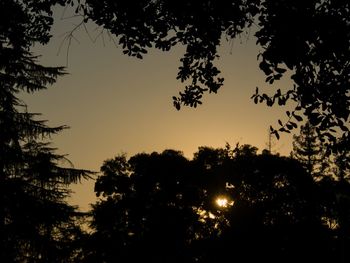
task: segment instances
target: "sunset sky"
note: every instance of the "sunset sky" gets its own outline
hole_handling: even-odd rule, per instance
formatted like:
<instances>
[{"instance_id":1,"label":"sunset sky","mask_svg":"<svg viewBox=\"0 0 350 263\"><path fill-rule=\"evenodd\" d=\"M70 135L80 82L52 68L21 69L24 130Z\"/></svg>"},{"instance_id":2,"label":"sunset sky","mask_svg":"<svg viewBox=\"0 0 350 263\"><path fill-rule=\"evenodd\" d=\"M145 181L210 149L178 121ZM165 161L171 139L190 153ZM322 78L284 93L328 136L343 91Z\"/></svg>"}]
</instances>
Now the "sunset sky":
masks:
<instances>
[{"instance_id":1,"label":"sunset sky","mask_svg":"<svg viewBox=\"0 0 350 263\"><path fill-rule=\"evenodd\" d=\"M64 15L62 9L57 9L55 14L57 18L52 31L54 36L48 46L35 46L34 51L42 56L40 60L46 66L65 66L68 62L67 71L70 74L60 78L55 85L46 90L38 93L22 96L28 107L28 111L42 113L42 118L47 119L50 126L67 124L71 128L52 138L54 147L58 147L58 152L66 154L76 167L98 171L103 161L120 153L125 153L129 156L141 152L163 151L170 148L182 151L190 159L199 146L224 147L226 142L234 146L238 141L241 145L247 143L258 147L260 151L265 148L268 140L268 129L271 124L277 126L278 117L285 121L284 108L255 105L250 98L257 86L266 91L275 89L264 83L265 77L258 67L257 55L259 51L253 35L245 35L233 42L223 41L220 51L221 58L216 63L226 81L217 94L206 95L202 105L197 108L182 108L179 112L172 106L172 96L177 95L184 85L176 79L180 59L184 51L184 47L179 46L170 52L152 50L141 60L123 55L121 47L116 47L105 32L93 43L82 27L74 34L78 41L72 40L69 50L68 60L66 55L68 43L65 39L65 32L73 28L80 19L59 19ZM73 187L74 193L71 202L80 206L84 210L89 209L89 203L94 202L93 181L84 182ZM283 134L281 139L275 142L273 150L287 156L291 149L291 135ZM102 31L89 23L88 30L93 39ZM282 89L290 87L290 82L283 80L276 84Z\"/></svg>"}]
</instances>

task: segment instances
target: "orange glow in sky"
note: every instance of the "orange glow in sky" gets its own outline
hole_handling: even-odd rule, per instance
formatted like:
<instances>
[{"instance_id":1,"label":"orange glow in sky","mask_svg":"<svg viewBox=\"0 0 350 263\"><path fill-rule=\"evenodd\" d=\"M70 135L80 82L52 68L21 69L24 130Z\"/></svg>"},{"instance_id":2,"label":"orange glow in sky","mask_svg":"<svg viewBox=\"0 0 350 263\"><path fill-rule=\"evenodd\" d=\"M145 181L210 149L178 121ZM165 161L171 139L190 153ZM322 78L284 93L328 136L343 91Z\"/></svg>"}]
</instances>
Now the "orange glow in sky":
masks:
<instances>
[{"instance_id":1,"label":"orange glow in sky","mask_svg":"<svg viewBox=\"0 0 350 263\"><path fill-rule=\"evenodd\" d=\"M53 146L58 148L59 153L66 154L76 167L98 171L104 160L124 151L130 156L140 152L162 151L169 148L183 151L186 157L191 158L199 146L224 147L226 142L234 146L237 142L251 144L263 151L268 140L268 129L271 124L276 126L278 118L284 119L286 108L270 107L263 105L255 105L250 98L257 86L265 91L274 90L264 82L265 77L258 67L257 55L260 50L255 45L253 34L231 43L224 42L220 48L220 58L217 65L225 79L225 84L218 93L205 96L202 106L195 108L184 108L178 112L172 105L172 96L177 95L185 85L176 79L180 59L184 51L183 47L176 47L171 53L152 50L141 60L123 55L121 47L116 47L106 36L103 42L100 37L93 44L83 29L75 34L79 42L72 41L69 51L67 71L69 74L60 78L55 85L42 92L22 96L28 107L29 112L41 112L43 118L49 120L48 125L69 125L70 129L53 138ZM33 50L42 55L41 60L44 65L61 66L67 64L67 47L64 41L64 33L74 27L74 19L59 20L63 10L57 9L56 16L58 20L54 25L52 42L45 46L36 46ZM89 209L89 204L95 201L93 190L93 180L72 187L75 193L70 201L85 210ZM291 135L283 135L280 141L276 142L273 150L287 156L291 149ZM276 84L281 89L289 87L290 83L284 80ZM91 24L88 28L92 36L99 34Z\"/></svg>"}]
</instances>

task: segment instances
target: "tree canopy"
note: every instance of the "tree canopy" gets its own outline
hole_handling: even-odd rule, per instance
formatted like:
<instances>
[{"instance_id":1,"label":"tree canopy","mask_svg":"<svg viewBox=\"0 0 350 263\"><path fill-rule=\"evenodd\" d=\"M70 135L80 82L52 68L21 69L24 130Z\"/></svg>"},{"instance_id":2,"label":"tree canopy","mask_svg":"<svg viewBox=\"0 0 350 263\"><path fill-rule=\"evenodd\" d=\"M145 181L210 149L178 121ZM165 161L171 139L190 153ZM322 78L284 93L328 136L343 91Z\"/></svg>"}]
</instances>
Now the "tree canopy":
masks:
<instances>
[{"instance_id":1,"label":"tree canopy","mask_svg":"<svg viewBox=\"0 0 350 263\"><path fill-rule=\"evenodd\" d=\"M2 18L1 25L8 30L5 37L11 40L12 44L22 45L28 48L35 42L47 43L51 26L53 21L51 8L56 4L74 8L75 12L82 17L82 23L91 20L117 38L117 42L127 55L142 58L151 47L166 51L179 44L187 48L182 58L177 77L185 86L178 96L173 96L175 108L179 109L182 105L194 107L201 103L202 96L207 93L216 93L224 83L216 63L218 56L218 47L225 39L230 40L248 32L253 32L261 51L257 56L261 69L266 76L266 82L273 84L285 75L289 75L294 85L286 89L278 88L271 94L261 94L258 87L252 97L255 103L266 103L267 106L282 105L293 102L295 106L293 112L286 111L286 120L278 122L280 127L270 129L279 138L279 132L289 132L298 126L304 115L315 128L321 140L334 146L333 151L349 146L349 122L350 104L349 99L350 53L350 4L345 0L324 0L298 1L276 0L202 1L196 0L188 1L154 0L130 1L108 0L66 0L24 1L6 0L1 2ZM17 19L7 19L9 13Z\"/></svg>"},{"instance_id":2,"label":"tree canopy","mask_svg":"<svg viewBox=\"0 0 350 263\"><path fill-rule=\"evenodd\" d=\"M265 102L268 106L283 105L290 101L294 101L296 105L292 112L286 112L288 119L285 123L280 122L281 128L271 130L277 137L279 132L288 132L297 127L297 122L302 121L302 114L304 114L324 141L334 143L340 137L349 143L349 115L350 111L349 90L350 64L349 60L350 50L350 5L348 1L322 0L301 1L271 0L209 1L192 1L148 0L133 2L106 0L89 0L78 6L77 11L82 13L85 20L91 20L106 29L118 38L119 43L123 48L125 54L141 58L146 54L148 49L152 47L167 51L177 44L185 45L186 49L184 56L180 59L181 63L177 77L185 83L185 87L174 100L174 105L178 109L183 105L196 107L205 93L216 93L225 81L220 76L220 70L214 65L219 55L217 49L224 39L234 39L251 29L262 52L257 54L261 70L266 74L266 82L272 84L286 74L290 74L294 84L286 91L276 90L274 95L260 94L258 88L252 97L255 103Z\"/></svg>"},{"instance_id":3,"label":"tree canopy","mask_svg":"<svg viewBox=\"0 0 350 263\"><path fill-rule=\"evenodd\" d=\"M230 259L245 262L265 261L270 262L294 262L302 258L307 261L320 262L339 261L348 257L344 249L349 246L348 218L350 206L345 193L338 201L336 195L342 191L333 191L335 186L349 188L349 182L343 181L341 185L332 179L317 182L296 159L269 154L257 154L256 148L249 145L238 146L234 149L216 149L208 147L200 147L192 160L187 160L179 151L167 150L161 153L137 154L128 159L123 154L105 161L95 185L95 191L99 199L93 206L91 227L93 231L90 237L83 262L126 262L142 260L152 262L216 262Z\"/></svg>"}]
</instances>

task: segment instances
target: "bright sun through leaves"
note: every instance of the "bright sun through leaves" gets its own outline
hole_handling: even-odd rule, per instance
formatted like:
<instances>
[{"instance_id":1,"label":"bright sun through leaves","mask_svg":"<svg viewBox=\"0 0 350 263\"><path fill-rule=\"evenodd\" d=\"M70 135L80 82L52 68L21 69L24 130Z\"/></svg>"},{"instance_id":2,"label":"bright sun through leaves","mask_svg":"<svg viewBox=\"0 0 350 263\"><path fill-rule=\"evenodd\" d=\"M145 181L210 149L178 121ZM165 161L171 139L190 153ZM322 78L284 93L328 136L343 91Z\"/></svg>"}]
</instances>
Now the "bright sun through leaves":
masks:
<instances>
[{"instance_id":1,"label":"bright sun through leaves","mask_svg":"<svg viewBox=\"0 0 350 263\"><path fill-rule=\"evenodd\" d=\"M232 206L234 202L233 201L229 201L228 198L221 196L219 197L218 197L215 201L218 207L219 206L221 208L225 208L229 206Z\"/></svg>"},{"instance_id":2,"label":"bright sun through leaves","mask_svg":"<svg viewBox=\"0 0 350 263\"><path fill-rule=\"evenodd\" d=\"M219 207L227 207L228 200L225 198L218 198L217 197L216 202Z\"/></svg>"}]
</instances>

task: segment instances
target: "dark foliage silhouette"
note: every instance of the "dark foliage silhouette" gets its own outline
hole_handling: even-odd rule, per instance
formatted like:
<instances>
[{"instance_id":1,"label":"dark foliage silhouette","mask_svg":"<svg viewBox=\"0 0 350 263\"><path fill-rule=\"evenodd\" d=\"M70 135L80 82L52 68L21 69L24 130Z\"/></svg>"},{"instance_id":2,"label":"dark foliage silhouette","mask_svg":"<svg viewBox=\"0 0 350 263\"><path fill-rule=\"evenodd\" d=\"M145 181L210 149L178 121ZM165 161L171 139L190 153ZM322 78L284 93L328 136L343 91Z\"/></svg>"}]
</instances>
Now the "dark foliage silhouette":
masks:
<instances>
[{"instance_id":1,"label":"dark foliage silhouette","mask_svg":"<svg viewBox=\"0 0 350 263\"><path fill-rule=\"evenodd\" d=\"M257 54L259 66L266 76L266 82L272 84L286 75L290 75L294 85L286 90L277 88L273 95L261 94L258 88L252 98L255 103L265 103L269 106L286 104L291 101L296 105L292 112L287 111L287 121L278 121L280 127L276 129L271 128L271 132L279 138L279 132L289 132L295 128L305 115L325 143L338 146L331 149L336 152L340 146L349 148L349 87L348 83L350 71L349 52L350 31L349 27L350 7L348 1L342 0L325 1L321 0L302 1L270 0L208 1L175 1L165 0L153 1L149 0L133 2L110 0L48 0L39 2L31 0L25 1L3 0L1 10L6 10L1 23L8 28L11 22L20 23L30 33L20 41L47 43L49 37L48 33L53 21L51 7L56 4L74 8L75 12L82 17L81 25L90 20L101 26L117 38L117 42L121 45L126 55L142 58L151 47L166 51L178 44L186 46L185 55L180 59L181 64L177 78L185 83L185 87L174 100L175 108L180 109L181 105L198 106L204 93L216 93L224 83L224 79L220 77L220 71L215 65L218 56L217 49L224 38L231 40L244 35L249 36L252 31L262 52ZM26 17L21 21L13 18L18 17L15 6L20 4ZM8 14L13 14L11 21L7 20ZM16 35L18 31L11 31L11 35Z\"/></svg>"},{"instance_id":2,"label":"dark foliage silhouette","mask_svg":"<svg viewBox=\"0 0 350 263\"><path fill-rule=\"evenodd\" d=\"M291 153L292 158L296 159L303 164L309 174L313 176L316 180L323 176L325 176L327 168L330 166L331 158L326 154L326 150L324 146L317 135L315 128L308 122L300 127L300 134L293 136L293 149Z\"/></svg>"},{"instance_id":3,"label":"dark foliage silhouette","mask_svg":"<svg viewBox=\"0 0 350 263\"><path fill-rule=\"evenodd\" d=\"M225 173L226 180L232 187L232 197L235 202L232 213L227 215L230 225L219 240L217 245L220 250L212 256L212 263L218 255L223 259L231 255L245 262L265 261L272 262L294 262L299 260L316 262L331 256L326 244L332 240L328 229L321 222L321 212L318 202L321 197L313 180L305 171L299 163L288 158L276 156L270 154L258 155L247 155L243 154L230 161L222 168Z\"/></svg>"},{"instance_id":4,"label":"dark foliage silhouette","mask_svg":"<svg viewBox=\"0 0 350 263\"><path fill-rule=\"evenodd\" d=\"M207 234L202 231L203 225L200 221L200 216L197 211L201 207L203 200L203 191L192 178L190 163L177 151L167 150L162 153L142 154L135 155L127 161L125 156L120 156L105 162L101 169L103 175L96 180L95 190L98 196L102 196L101 200L93 206L93 219L92 226L96 231L92 236L96 250L91 262L135 262L139 261L156 262L189 262L193 255L192 248L199 236Z\"/></svg>"},{"instance_id":5,"label":"dark foliage silhouette","mask_svg":"<svg viewBox=\"0 0 350 263\"><path fill-rule=\"evenodd\" d=\"M322 208L322 220L332 230L335 243L333 243L333 249L338 251L338 261L345 262L345 258L349 257L346 252L350 246L350 235L348 222L350 218L350 206L349 153L346 148L330 155L325 155L325 150L318 138L315 131L308 122L305 126L301 126L300 135L294 136L292 157L298 160L306 168L308 172L316 181L320 189L320 193L323 198L319 200Z\"/></svg>"},{"instance_id":6,"label":"dark foliage silhouette","mask_svg":"<svg viewBox=\"0 0 350 263\"><path fill-rule=\"evenodd\" d=\"M66 0L27 1L1 0L0 6L0 262L215 262L227 260L245 262L265 261L272 262L348 262L350 247L349 120L349 74L350 4L346 0L332 1L241 0L237 1L124 1ZM69 194L67 185L89 175L89 171L66 168L64 156L56 154L49 144L50 136L64 130L66 126L50 127L35 114L28 112L25 103L17 97L20 92L34 93L54 83L64 72L64 68L42 66L30 50L35 43L46 44L50 38L50 31L53 21L51 8L56 4L75 6L85 22L92 20L116 36L125 54L141 58L151 46L168 52L176 43L187 46L177 78L186 83L185 89L173 101L178 110L183 104L196 107L205 93L217 92L223 84L219 69L214 65L222 38L235 39L257 25L253 30L262 51L258 56L260 68L266 75L266 82L272 84L289 72L295 85L285 92L278 88L272 96L259 93L258 87L252 99L257 103L285 105L289 101L296 102L293 112L286 112L288 119L278 130L271 129L271 133L289 132L298 126L304 113L323 145L334 144L327 151L333 153L332 172L326 176L321 173L317 180L312 175L312 167L294 159L273 155L269 152L259 155L255 147L245 145L222 149L200 147L192 160L187 160L179 151L167 150L161 153L139 154L127 159L123 155L104 162L94 190L100 199L92 208L91 235L83 233L79 224L83 216L64 200Z\"/></svg>"},{"instance_id":7,"label":"dark foliage silhouette","mask_svg":"<svg viewBox=\"0 0 350 263\"><path fill-rule=\"evenodd\" d=\"M285 91L277 89L274 95L260 94L258 88L252 97L255 103L265 102L269 107L275 104L284 105L289 101L294 101L296 106L293 112L286 112L288 119L285 123L279 122L281 126L278 130L271 130L277 137L279 132L288 132L297 127L297 122L302 120L300 113L305 115L325 142L335 142L337 138L342 138L349 143L349 86L350 64L348 60L349 55L350 27L349 29L350 5L348 1L325 1L321 0L303 1L270 0L266 1L256 0L224 1L175 1L166 0L129 2L110 0L87 0L84 5L79 5L77 10L84 15L85 20L91 20L103 27L118 38L119 43L123 48L125 54L141 58L147 53L147 49L153 47L167 51L177 44L182 44L187 48L182 59L177 78L186 83L184 91L180 92L178 97L174 97L174 104L178 110L182 105L197 106L206 92L216 92L223 84L219 69L214 65L218 57L217 48L221 43L223 38L234 39L252 31L261 50L258 56L260 68L266 76L266 82L271 84L283 77L286 73L290 73L294 85Z\"/></svg>"},{"instance_id":8,"label":"dark foliage silhouette","mask_svg":"<svg viewBox=\"0 0 350 263\"><path fill-rule=\"evenodd\" d=\"M52 20L50 12L50 7L55 1L40 4L36 1L28 1L24 4L17 1L10 1L6 0L0 2L0 108L0 262L70 262L74 255L77 245L74 240L81 231L78 223L81 215L64 200L70 194L67 185L89 175L88 171L60 167L67 161L64 156L55 154L55 149L51 148L46 139L66 128L65 126L53 127L46 126L45 121L38 120L38 114L28 112L25 103L18 98L18 92L33 92L44 89L49 85L55 82L56 78L64 74L63 68L57 67L46 67L39 64L29 50L30 46L36 42L47 43L49 36L49 31Z\"/></svg>"},{"instance_id":9,"label":"dark foliage silhouette","mask_svg":"<svg viewBox=\"0 0 350 263\"><path fill-rule=\"evenodd\" d=\"M101 169L103 174L96 180L95 190L100 199L93 207L92 214L93 218L91 227L94 231L88 243L89 250L85 257L85 262L126 262L142 260L149 262L217 262L224 261L254 262L258 261L267 262L344 262L348 257L344 248L348 246L347 223L345 214L348 208L345 199L335 205L335 194L342 192L326 181L316 182L297 160L270 154L257 154L257 149L249 145L238 145L234 148L216 149L201 146L191 162L184 158L178 151L168 150L162 153L138 154L127 160L124 155L106 161ZM331 219L335 220L338 227L329 225ZM225 201L220 204L220 199Z\"/></svg>"}]
</instances>

